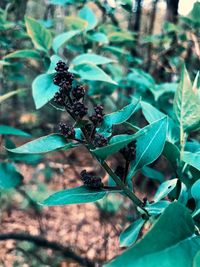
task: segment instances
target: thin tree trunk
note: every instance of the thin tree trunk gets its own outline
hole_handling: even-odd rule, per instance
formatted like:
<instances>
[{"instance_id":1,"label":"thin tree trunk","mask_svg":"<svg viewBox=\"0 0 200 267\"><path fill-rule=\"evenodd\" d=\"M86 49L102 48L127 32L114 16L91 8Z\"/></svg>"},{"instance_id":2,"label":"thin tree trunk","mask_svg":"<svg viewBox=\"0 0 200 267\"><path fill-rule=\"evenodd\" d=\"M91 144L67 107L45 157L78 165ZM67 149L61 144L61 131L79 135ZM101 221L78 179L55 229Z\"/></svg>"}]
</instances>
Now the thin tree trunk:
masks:
<instances>
[{"instance_id":1,"label":"thin tree trunk","mask_svg":"<svg viewBox=\"0 0 200 267\"><path fill-rule=\"evenodd\" d=\"M166 18L166 21L168 21L176 24L178 20L178 10L179 0L167 0Z\"/></svg>"},{"instance_id":2,"label":"thin tree trunk","mask_svg":"<svg viewBox=\"0 0 200 267\"><path fill-rule=\"evenodd\" d=\"M150 15L150 19L148 33L150 35L152 35L154 30L155 21L157 8L157 3L158 5L159 0L153 0L151 13ZM149 43L147 49L147 65L146 70L148 71L150 69L151 65L151 57L152 47L152 43Z\"/></svg>"}]
</instances>

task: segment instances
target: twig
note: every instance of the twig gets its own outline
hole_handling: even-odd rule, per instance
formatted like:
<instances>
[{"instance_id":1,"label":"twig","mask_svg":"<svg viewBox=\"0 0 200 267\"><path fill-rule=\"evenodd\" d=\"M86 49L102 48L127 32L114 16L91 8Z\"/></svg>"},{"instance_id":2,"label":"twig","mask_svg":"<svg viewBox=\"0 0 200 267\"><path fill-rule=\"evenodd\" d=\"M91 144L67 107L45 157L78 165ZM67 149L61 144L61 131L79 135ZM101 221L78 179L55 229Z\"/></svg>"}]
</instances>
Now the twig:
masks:
<instances>
[{"instance_id":1,"label":"twig","mask_svg":"<svg viewBox=\"0 0 200 267\"><path fill-rule=\"evenodd\" d=\"M57 251L58 251L64 256L62 257L68 258L78 263L82 266L93 267L95 266L95 263L91 261L87 258L82 257L78 255L69 248L67 247L65 247L58 243L54 241L49 241L39 236L30 235L25 233L16 233L11 232L4 234L0 234L0 241L8 240L13 239L11 240L26 241L31 242L37 245L38 246L51 249Z\"/></svg>"}]
</instances>

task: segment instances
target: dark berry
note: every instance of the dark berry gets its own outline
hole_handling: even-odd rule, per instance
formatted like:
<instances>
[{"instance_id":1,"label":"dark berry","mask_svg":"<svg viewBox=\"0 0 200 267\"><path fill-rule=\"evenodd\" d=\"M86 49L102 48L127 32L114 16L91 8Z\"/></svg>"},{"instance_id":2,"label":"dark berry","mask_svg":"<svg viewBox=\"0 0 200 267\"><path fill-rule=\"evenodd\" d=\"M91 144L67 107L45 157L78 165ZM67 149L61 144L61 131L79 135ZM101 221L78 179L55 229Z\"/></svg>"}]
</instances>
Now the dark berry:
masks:
<instances>
[{"instance_id":1,"label":"dark berry","mask_svg":"<svg viewBox=\"0 0 200 267\"><path fill-rule=\"evenodd\" d=\"M102 135L98 133L96 133L94 139L94 145L97 147L102 147L107 145L108 143L108 139Z\"/></svg>"},{"instance_id":2,"label":"dark berry","mask_svg":"<svg viewBox=\"0 0 200 267\"><path fill-rule=\"evenodd\" d=\"M59 130L61 133L63 135L67 138L71 139L75 138L75 132L74 127L70 126L68 126L68 125L64 123L60 123L59 126Z\"/></svg>"},{"instance_id":3,"label":"dark berry","mask_svg":"<svg viewBox=\"0 0 200 267\"><path fill-rule=\"evenodd\" d=\"M96 114L104 115L103 114L103 107L104 106L98 105L94 107L94 110Z\"/></svg>"},{"instance_id":4,"label":"dark berry","mask_svg":"<svg viewBox=\"0 0 200 267\"><path fill-rule=\"evenodd\" d=\"M71 110L73 114L74 116L75 114L75 117L83 118L87 113L87 109L83 103L79 102L74 102L71 108Z\"/></svg>"},{"instance_id":5,"label":"dark berry","mask_svg":"<svg viewBox=\"0 0 200 267\"><path fill-rule=\"evenodd\" d=\"M53 100L57 105L64 106L65 104L65 96L59 91L60 92L56 92L56 94L54 96Z\"/></svg>"},{"instance_id":6,"label":"dark berry","mask_svg":"<svg viewBox=\"0 0 200 267\"><path fill-rule=\"evenodd\" d=\"M59 86L61 87L65 84L67 86L71 86L72 83L74 78L73 74L72 74L69 72L57 72L54 77L53 80L54 84Z\"/></svg>"},{"instance_id":7,"label":"dark berry","mask_svg":"<svg viewBox=\"0 0 200 267\"><path fill-rule=\"evenodd\" d=\"M103 184L101 178L97 176L93 175L85 170L84 170L80 173L81 179L86 187L93 189L99 189L103 187Z\"/></svg>"},{"instance_id":8,"label":"dark berry","mask_svg":"<svg viewBox=\"0 0 200 267\"><path fill-rule=\"evenodd\" d=\"M68 71L68 67L65 62L64 62L60 60L60 61L57 62L55 70L58 72L63 72Z\"/></svg>"},{"instance_id":9,"label":"dark berry","mask_svg":"<svg viewBox=\"0 0 200 267\"><path fill-rule=\"evenodd\" d=\"M124 157L126 160L130 161L135 160L136 154L136 140L133 141L127 145L127 146L120 150L120 152Z\"/></svg>"},{"instance_id":10,"label":"dark berry","mask_svg":"<svg viewBox=\"0 0 200 267\"><path fill-rule=\"evenodd\" d=\"M96 124L94 125L99 124L103 121L103 116L99 114L92 114L94 115L90 116L90 121L94 123L92 124Z\"/></svg>"},{"instance_id":11,"label":"dark berry","mask_svg":"<svg viewBox=\"0 0 200 267\"><path fill-rule=\"evenodd\" d=\"M84 87L82 86L79 86L75 87L72 91L72 93L73 97L77 100L79 100L84 97L85 93Z\"/></svg>"}]
</instances>

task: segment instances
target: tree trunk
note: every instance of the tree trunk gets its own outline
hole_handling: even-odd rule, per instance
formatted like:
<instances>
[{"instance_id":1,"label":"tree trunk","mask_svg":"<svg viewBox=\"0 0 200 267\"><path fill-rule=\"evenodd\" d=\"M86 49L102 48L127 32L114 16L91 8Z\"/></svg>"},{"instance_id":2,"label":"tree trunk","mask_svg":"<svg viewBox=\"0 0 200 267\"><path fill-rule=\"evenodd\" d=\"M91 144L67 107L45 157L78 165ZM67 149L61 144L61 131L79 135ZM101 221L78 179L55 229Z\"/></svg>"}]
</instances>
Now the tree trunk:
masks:
<instances>
[{"instance_id":1,"label":"tree trunk","mask_svg":"<svg viewBox=\"0 0 200 267\"><path fill-rule=\"evenodd\" d=\"M135 32L139 33L140 29L141 21L142 10L142 6L143 0L137 0L136 3L136 8L135 17L133 29Z\"/></svg>"},{"instance_id":2,"label":"tree trunk","mask_svg":"<svg viewBox=\"0 0 200 267\"><path fill-rule=\"evenodd\" d=\"M179 0L167 0L166 18L166 20L172 23L175 23L176 25L178 18L178 10Z\"/></svg>"}]
</instances>

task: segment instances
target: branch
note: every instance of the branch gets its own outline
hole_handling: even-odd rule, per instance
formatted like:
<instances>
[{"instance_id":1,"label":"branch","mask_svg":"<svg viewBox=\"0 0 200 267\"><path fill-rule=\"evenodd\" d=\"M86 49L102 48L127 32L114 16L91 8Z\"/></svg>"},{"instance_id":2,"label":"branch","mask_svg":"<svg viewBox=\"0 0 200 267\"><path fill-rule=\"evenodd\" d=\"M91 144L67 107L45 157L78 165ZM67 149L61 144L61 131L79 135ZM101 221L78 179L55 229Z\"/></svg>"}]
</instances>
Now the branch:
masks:
<instances>
[{"instance_id":1,"label":"branch","mask_svg":"<svg viewBox=\"0 0 200 267\"><path fill-rule=\"evenodd\" d=\"M90 267L94 267L95 265L94 263L87 258L84 258L80 256L73 252L70 248L62 246L62 245L54 241L49 241L39 236L30 235L25 233L15 233L9 232L11 233L1 234L0 235L0 241L8 240L11 239L21 241L26 241L31 242L38 246L51 249L57 251L59 251L62 255L63 257L68 258L78 263L82 266Z\"/></svg>"}]
</instances>

